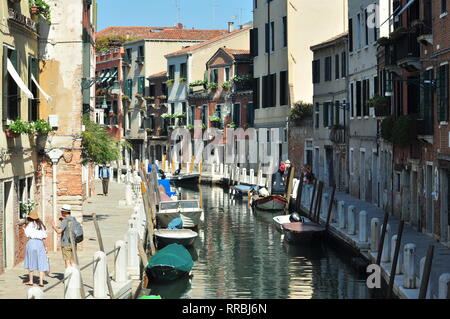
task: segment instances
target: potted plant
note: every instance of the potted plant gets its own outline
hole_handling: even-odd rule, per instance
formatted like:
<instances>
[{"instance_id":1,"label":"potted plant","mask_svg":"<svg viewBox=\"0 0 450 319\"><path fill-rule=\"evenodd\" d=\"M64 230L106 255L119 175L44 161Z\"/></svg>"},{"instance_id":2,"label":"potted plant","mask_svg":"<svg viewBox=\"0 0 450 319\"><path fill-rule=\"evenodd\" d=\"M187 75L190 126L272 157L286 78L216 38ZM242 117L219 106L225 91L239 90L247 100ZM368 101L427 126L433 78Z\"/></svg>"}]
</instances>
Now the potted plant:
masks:
<instances>
[{"instance_id":1,"label":"potted plant","mask_svg":"<svg viewBox=\"0 0 450 319\"><path fill-rule=\"evenodd\" d=\"M222 83L222 87L225 91L226 90L230 89L232 85L231 82L226 82Z\"/></svg>"},{"instance_id":2,"label":"potted plant","mask_svg":"<svg viewBox=\"0 0 450 319\"><path fill-rule=\"evenodd\" d=\"M390 112L389 107L389 103L390 99L387 97L382 96L378 95L375 95L374 97L368 100L367 101L367 102L369 106L374 108L375 110L375 114L377 117L381 117L389 115Z\"/></svg>"},{"instance_id":3,"label":"potted plant","mask_svg":"<svg viewBox=\"0 0 450 319\"><path fill-rule=\"evenodd\" d=\"M216 116L211 116L210 119L210 121L213 127L218 127L216 128L220 127L221 119L220 117Z\"/></svg>"},{"instance_id":4,"label":"potted plant","mask_svg":"<svg viewBox=\"0 0 450 319\"><path fill-rule=\"evenodd\" d=\"M23 202L20 202L20 217L25 220L29 214L37 205L37 203L30 199L27 200ZM19 221L22 222L24 221Z\"/></svg>"},{"instance_id":5,"label":"potted plant","mask_svg":"<svg viewBox=\"0 0 450 319\"><path fill-rule=\"evenodd\" d=\"M188 80L184 77L180 77L179 80L180 83L184 83Z\"/></svg>"},{"instance_id":6,"label":"potted plant","mask_svg":"<svg viewBox=\"0 0 450 319\"><path fill-rule=\"evenodd\" d=\"M53 129L50 125L49 123L42 119L39 119L33 123L34 132L37 133L36 138L36 146L38 150L45 149L45 145L47 140L48 135Z\"/></svg>"},{"instance_id":7,"label":"potted plant","mask_svg":"<svg viewBox=\"0 0 450 319\"><path fill-rule=\"evenodd\" d=\"M236 128L236 124L233 122L232 123L231 122L229 126L231 129L235 129Z\"/></svg>"},{"instance_id":8,"label":"potted plant","mask_svg":"<svg viewBox=\"0 0 450 319\"><path fill-rule=\"evenodd\" d=\"M32 129L32 125L30 123L22 121L22 120L18 118L10 124L8 126L5 133L7 137L17 137L22 134L29 134Z\"/></svg>"},{"instance_id":9,"label":"potted plant","mask_svg":"<svg viewBox=\"0 0 450 319\"><path fill-rule=\"evenodd\" d=\"M161 95L157 97L159 98L157 99L163 100L167 99L167 96L165 95Z\"/></svg>"},{"instance_id":10,"label":"potted plant","mask_svg":"<svg viewBox=\"0 0 450 319\"><path fill-rule=\"evenodd\" d=\"M197 80L199 81L192 82L188 85L191 87L203 86L207 85L207 81L205 80Z\"/></svg>"},{"instance_id":11,"label":"potted plant","mask_svg":"<svg viewBox=\"0 0 450 319\"><path fill-rule=\"evenodd\" d=\"M128 95L123 95L122 98L123 101L130 101L130 99Z\"/></svg>"},{"instance_id":12,"label":"potted plant","mask_svg":"<svg viewBox=\"0 0 450 319\"><path fill-rule=\"evenodd\" d=\"M51 22L51 14L50 5L43 0L29 0L30 13L35 16L39 15L39 14L43 16L45 20L47 20L50 24Z\"/></svg>"},{"instance_id":13,"label":"potted plant","mask_svg":"<svg viewBox=\"0 0 450 319\"><path fill-rule=\"evenodd\" d=\"M192 125L187 125L186 129L187 128L189 130L193 130L194 128L194 126Z\"/></svg>"},{"instance_id":14,"label":"potted plant","mask_svg":"<svg viewBox=\"0 0 450 319\"><path fill-rule=\"evenodd\" d=\"M204 130L207 129L207 125L203 123L201 127L203 131Z\"/></svg>"},{"instance_id":15,"label":"potted plant","mask_svg":"<svg viewBox=\"0 0 450 319\"><path fill-rule=\"evenodd\" d=\"M217 89L218 88L218 84L213 82L214 83L209 83L207 87L208 89L213 90Z\"/></svg>"},{"instance_id":16,"label":"potted plant","mask_svg":"<svg viewBox=\"0 0 450 319\"><path fill-rule=\"evenodd\" d=\"M166 85L169 87L173 86L174 83L174 79L169 79L166 81Z\"/></svg>"},{"instance_id":17,"label":"potted plant","mask_svg":"<svg viewBox=\"0 0 450 319\"><path fill-rule=\"evenodd\" d=\"M155 100L155 97L153 96L147 96L144 98L148 101L152 101Z\"/></svg>"}]
</instances>

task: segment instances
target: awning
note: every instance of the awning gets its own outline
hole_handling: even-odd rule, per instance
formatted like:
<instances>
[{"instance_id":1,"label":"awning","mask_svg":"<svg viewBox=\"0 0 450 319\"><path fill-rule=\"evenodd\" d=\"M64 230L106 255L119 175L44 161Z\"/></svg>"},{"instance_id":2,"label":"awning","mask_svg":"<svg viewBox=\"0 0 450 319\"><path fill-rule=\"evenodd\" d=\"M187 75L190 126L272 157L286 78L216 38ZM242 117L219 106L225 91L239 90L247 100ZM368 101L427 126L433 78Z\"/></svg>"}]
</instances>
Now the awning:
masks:
<instances>
[{"instance_id":1,"label":"awning","mask_svg":"<svg viewBox=\"0 0 450 319\"><path fill-rule=\"evenodd\" d=\"M31 74L31 78L33 82L34 82L36 86L47 101L48 102L50 102L52 99L41 87L35 78L33 74Z\"/></svg>"},{"instance_id":2,"label":"awning","mask_svg":"<svg viewBox=\"0 0 450 319\"><path fill-rule=\"evenodd\" d=\"M34 97L32 93L25 84L15 69L12 63L8 57L7 62L7 69L11 76L14 80L16 83L29 99L34 99Z\"/></svg>"},{"instance_id":3,"label":"awning","mask_svg":"<svg viewBox=\"0 0 450 319\"><path fill-rule=\"evenodd\" d=\"M405 11L413 4L415 0L410 0L398 13L396 16L399 16Z\"/></svg>"},{"instance_id":4,"label":"awning","mask_svg":"<svg viewBox=\"0 0 450 319\"><path fill-rule=\"evenodd\" d=\"M107 79L108 81L108 79L110 76L110 72L108 72L104 77L101 82L102 83L104 83Z\"/></svg>"}]
</instances>

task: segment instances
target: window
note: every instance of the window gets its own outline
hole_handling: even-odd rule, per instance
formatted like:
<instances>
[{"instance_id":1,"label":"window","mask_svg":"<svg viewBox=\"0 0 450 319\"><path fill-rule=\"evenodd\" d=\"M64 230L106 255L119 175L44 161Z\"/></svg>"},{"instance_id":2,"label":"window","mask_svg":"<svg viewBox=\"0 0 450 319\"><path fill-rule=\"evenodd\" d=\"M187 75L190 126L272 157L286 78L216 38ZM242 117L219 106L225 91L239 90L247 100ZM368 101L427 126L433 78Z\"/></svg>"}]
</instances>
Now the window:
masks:
<instances>
[{"instance_id":1,"label":"window","mask_svg":"<svg viewBox=\"0 0 450 319\"><path fill-rule=\"evenodd\" d=\"M253 1L254 5L254 9L258 8L258 0L255 0Z\"/></svg>"},{"instance_id":2,"label":"window","mask_svg":"<svg viewBox=\"0 0 450 319\"><path fill-rule=\"evenodd\" d=\"M441 2L441 13L446 13L447 11L447 0L443 0L439 1Z\"/></svg>"},{"instance_id":3,"label":"window","mask_svg":"<svg viewBox=\"0 0 450 319\"><path fill-rule=\"evenodd\" d=\"M369 97L370 88L370 84L369 80L363 80L362 86L363 84L362 93L362 100L363 112L363 116L369 116L369 105L367 102L370 96Z\"/></svg>"},{"instance_id":4,"label":"window","mask_svg":"<svg viewBox=\"0 0 450 319\"><path fill-rule=\"evenodd\" d=\"M137 93L143 95L144 95L145 91L145 77L139 77L138 80L138 88Z\"/></svg>"},{"instance_id":5,"label":"window","mask_svg":"<svg viewBox=\"0 0 450 319\"><path fill-rule=\"evenodd\" d=\"M125 62L129 64L131 63L132 54L132 50L131 48L127 48L126 51Z\"/></svg>"},{"instance_id":6,"label":"window","mask_svg":"<svg viewBox=\"0 0 450 319\"><path fill-rule=\"evenodd\" d=\"M287 71L283 71L281 72L280 73L280 106L287 105L288 103L288 80Z\"/></svg>"},{"instance_id":7,"label":"window","mask_svg":"<svg viewBox=\"0 0 450 319\"><path fill-rule=\"evenodd\" d=\"M247 121L248 125L253 126L254 124L254 107L253 102L249 102L247 105Z\"/></svg>"},{"instance_id":8,"label":"window","mask_svg":"<svg viewBox=\"0 0 450 319\"><path fill-rule=\"evenodd\" d=\"M181 65L180 63L180 78L182 78L186 79L187 77L187 65L186 63L182 63Z\"/></svg>"},{"instance_id":9,"label":"window","mask_svg":"<svg viewBox=\"0 0 450 319\"><path fill-rule=\"evenodd\" d=\"M170 103L169 114L174 114L175 106L175 104L174 103Z\"/></svg>"},{"instance_id":10,"label":"window","mask_svg":"<svg viewBox=\"0 0 450 319\"><path fill-rule=\"evenodd\" d=\"M255 28L250 30L250 45L251 55L255 57L258 56L258 42L259 44L258 37L258 28Z\"/></svg>"},{"instance_id":11,"label":"window","mask_svg":"<svg viewBox=\"0 0 450 319\"><path fill-rule=\"evenodd\" d=\"M340 57L339 55L335 55L335 79L339 79L340 77Z\"/></svg>"},{"instance_id":12,"label":"window","mask_svg":"<svg viewBox=\"0 0 450 319\"><path fill-rule=\"evenodd\" d=\"M208 107L207 105L203 105L202 107L201 114L201 120L203 125L207 125L207 120L208 116L207 111L208 113Z\"/></svg>"},{"instance_id":13,"label":"window","mask_svg":"<svg viewBox=\"0 0 450 319\"><path fill-rule=\"evenodd\" d=\"M330 124L329 119L329 112L330 114L329 105L330 104L329 102L325 102L323 105L323 127L329 127Z\"/></svg>"},{"instance_id":14,"label":"window","mask_svg":"<svg viewBox=\"0 0 450 319\"><path fill-rule=\"evenodd\" d=\"M194 125L195 115L195 106L190 106L189 111L189 125Z\"/></svg>"},{"instance_id":15,"label":"window","mask_svg":"<svg viewBox=\"0 0 450 319\"><path fill-rule=\"evenodd\" d=\"M276 86L277 86L276 81L276 74L271 74L270 77L270 107L275 107L276 105L276 95L277 97L276 91L277 93Z\"/></svg>"},{"instance_id":16,"label":"window","mask_svg":"<svg viewBox=\"0 0 450 319\"><path fill-rule=\"evenodd\" d=\"M166 96L167 96L168 92L167 88L167 84L165 83L161 83L161 93Z\"/></svg>"},{"instance_id":17,"label":"window","mask_svg":"<svg viewBox=\"0 0 450 319\"><path fill-rule=\"evenodd\" d=\"M288 42L287 34L287 17L285 17L287 16L283 17L283 47L287 47L287 40Z\"/></svg>"},{"instance_id":18,"label":"window","mask_svg":"<svg viewBox=\"0 0 450 319\"><path fill-rule=\"evenodd\" d=\"M118 102L119 101L115 100L113 102L113 111L114 115L112 117L112 123L110 124L114 125L118 125L119 110L118 109Z\"/></svg>"},{"instance_id":19,"label":"window","mask_svg":"<svg viewBox=\"0 0 450 319\"><path fill-rule=\"evenodd\" d=\"M275 51L275 31L274 22L271 22L271 50L272 52Z\"/></svg>"},{"instance_id":20,"label":"window","mask_svg":"<svg viewBox=\"0 0 450 319\"><path fill-rule=\"evenodd\" d=\"M350 116L353 117L354 117L354 85L355 84L351 83L350 88L350 108L351 112Z\"/></svg>"},{"instance_id":21,"label":"window","mask_svg":"<svg viewBox=\"0 0 450 319\"><path fill-rule=\"evenodd\" d=\"M144 46L139 46L138 50L138 54L137 61L139 63L144 61Z\"/></svg>"},{"instance_id":22,"label":"window","mask_svg":"<svg viewBox=\"0 0 450 319\"><path fill-rule=\"evenodd\" d=\"M266 23L265 26L265 52L268 53L270 52L270 32L269 23Z\"/></svg>"},{"instance_id":23,"label":"window","mask_svg":"<svg viewBox=\"0 0 450 319\"><path fill-rule=\"evenodd\" d=\"M331 81L332 77L332 62L331 57L326 57L325 60L325 81Z\"/></svg>"},{"instance_id":24,"label":"window","mask_svg":"<svg viewBox=\"0 0 450 319\"><path fill-rule=\"evenodd\" d=\"M374 79L374 95L379 95L379 80L378 76L375 76Z\"/></svg>"},{"instance_id":25,"label":"window","mask_svg":"<svg viewBox=\"0 0 450 319\"><path fill-rule=\"evenodd\" d=\"M320 60L314 60L313 63L313 83L320 83Z\"/></svg>"},{"instance_id":26,"label":"window","mask_svg":"<svg viewBox=\"0 0 450 319\"><path fill-rule=\"evenodd\" d=\"M367 20L368 22L368 14L367 9L365 9L364 14L365 19L364 20L363 22L365 27L365 45L368 45L369 43L369 34L368 25Z\"/></svg>"},{"instance_id":27,"label":"window","mask_svg":"<svg viewBox=\"0 0 450 319\"><path fill-rule=\"evenodd\" d=\"M4 79L3 90L3 94L6 98L6 104L3 108L3 120L9 119L14 120L20 117L20 91L18 85L7 70L7 59L9 59L17 72L20 76L20 62L18 54L16 50L4 46L3 71L6 76L6 82Z\"/></svg>"},{"instance_id":28,"label":"window","mask_svg":"<svg viewBox=\"0 0 450 319\"><path fill-rule=\"evenodd\" d=\"M340 123L340 103L339 101L335 101L335 115L333 120L333 125L339 125Z\"/></svg>"},{"instance_id":29,"label":"window","mask_svg":"<svg viewBox=\"0 0 450 319\"><path fill-rule=\"evenodd\" d=\"M263 108L267 108L269 105L269 95L270 97L269 90L269 76L263 76L262 79L262 101L262 106Z\"/></svg>"},{"instance_id":30,"label":"window","mask_svg":"<svg viewBox=\"0 0 450 319\"><path fill-rule=\"evenodd\" d=\"M362 115L362 92L361 81L357 81L356 84L356 115L357 117L361 117Z\"/></svg>"},{"instance_id":31,"label":"window","mask_svg":"<svg viewBox=\"0 0 450 319\"><path fill-rule=\"evenodd\" d=\"M175 77L175 65L169 65L169 76L168 76L170 80L173 80Z\"/></svg>"},{"instance_id":32,"label":"window","mask_svg":"<svg viewBox=\"0 0 450 319\"><path fill-rule=\"evenodd\" d=\"M361 37L361 16L359 13L357 16L357 47L358 49L361 48L361 42L362 44Z\"/></svg>"},{"instance_id":33,"label":"window","mask_svg":"<svg viewBox=\"0 0 450 319\"><path fill-rule=\"evenodd\" d=\"M211 69L210 72L210 82L213 83L218 83L218 69Z\"/></svg>"},{"instance_id":34,"label":"window","mask_svg":"<svg viewBox=\"0 0 450 319\"><path fill-rule=\"evenodd\" d=\"M449 104L449 65L447 64L439 67L438 80L438 121L445 122L449 120L448 112Z\"/></svg>"},{"instance_id":35,"label":"window","mask_svg":"<svg viewBox=\"0 0 450 319\"><path fill-rule=\"evenodd\" d=\"M260 108L260 101L259 97L260 93L260 78L255 78L253 79L254 83L253 88L254 88L253 93L253 97L254 107L258 109Z\"/></svg>"},{"instance_id":36,"label":"window","mask_svg":"<svg viewBox=\"0 0 450 319\"><path fill-rule=\"evenodd\" d=\"M37 98L38 94L38 90L36 84L32 81L31 76L32 75L37 82L39 78L38 65L38 59L35 58L30 56L28 60L28 69L29 79L28 77L29 86L30 90L35 98ZM31 121L36 121L38 118L39 111L38 106L38 100L36 99L28 99L28 119L31 123Z\"/></svg>"},{"instance_id":37,"label":"window","mask_svg":"<svg viewBox=\"0 0 450 319\"><path fill-rule=\"evenodd\" d=\"M224 82L226 82L230 81L230 67L225 67L224 70Z\"/></svg>"},{"instance_id":38,"label":"window","mask_svg":"<svg viewBox=\"0 0 450 319\"><path fill-rule=\"evenodd\" d=\"M317 102L315 105L315 128L319 129L320 113L320 104Z\"/></svg>"},{"instance_id":39,"label":"window","mask_svg":"<svg viewBox=\"0 0 450 319\"><path fill-rule=\"evenodd\" d=\"M350 149L350 174L354 174L354 162L355 160L354 155L355 157L354 153L354 149Z\"/></svg>"},{"instance_id":40,"label":"window","mask_svg":"<svg viewBox=\"0 0 450 319\"><path fill-rule=\"evenodd\" d=\"M125 95L127 95L130 99L132 95L133 81L132 79L128 79L126 80L125 89Z\"/></svg>"},{"instance_id":41,"label":"window","mask_svg":"<svg viewBox=\"0 0 450 319\"><path fill-rule=\"evenodd\" d=\"M347 69L346 52L342 52L341 57L341 74L344 79L347 75L346 69Z\"/></svg>"},{"instance_id":42,"label":"window","mask_svg":"<svg viewBox=\"0 0 450 319\"><path fill-rule=\"evenodd\" d=\"M241 124L240 122L241 120L241 114L240 116L241 107L240 103L235 103L233 106L233 111L232 116L233 122L238 128Z\"/></svg>"},{"instance_id":43,"label":"window","mask_svg":"<svg viewBox=\"0 0 450 319\"><path fill-rule=\"evenodd\" d=\"M149 96L154 97L156 97L156 85L154 84L150 84L149 89Z\"/></svg>"},{"instance_id":44,"label":"window","mask_svg":"<svg viewBox=\"0 0 450 319\"><path fill-rule=\"evenodd\" d=\"M352 23L353 21L350 17L348 24L349 31L348 40L349 48L349 52L353 52L353 25Z\"/></svg>"}]
</instances>

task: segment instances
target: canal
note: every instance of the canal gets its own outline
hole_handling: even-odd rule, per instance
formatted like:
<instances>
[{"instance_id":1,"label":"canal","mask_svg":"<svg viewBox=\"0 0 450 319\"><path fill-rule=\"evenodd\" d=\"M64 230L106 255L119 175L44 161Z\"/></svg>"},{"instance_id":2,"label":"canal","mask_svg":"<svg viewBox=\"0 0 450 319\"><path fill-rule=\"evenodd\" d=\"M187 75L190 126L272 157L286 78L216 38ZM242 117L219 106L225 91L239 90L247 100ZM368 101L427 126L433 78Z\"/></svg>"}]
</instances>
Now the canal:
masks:
<instances>
[{"instance_id":1,"label":"canal","mask_svg":"<svg viewBox=\"0 0 450 319\"><path fill-rule=\"evenodd\" d=\"M232 200L227 191L221 188L201 185L201 191L184 188L180 189L183 199L202 199L205 219L194 246L189 249L195 262L192 272L193 276L170 284L149 286L152 294L159 294L163 298L214 298L283 299L290 298L313 299L362 299L371 298L371 294L366 286L364 274L358 273L350 264L350 257L335 247L327 244L308 246L292 246L284 242L281 235L272 224L272 214L264 213L253 213L246 200Z\"/></svg>"}]
</instances>

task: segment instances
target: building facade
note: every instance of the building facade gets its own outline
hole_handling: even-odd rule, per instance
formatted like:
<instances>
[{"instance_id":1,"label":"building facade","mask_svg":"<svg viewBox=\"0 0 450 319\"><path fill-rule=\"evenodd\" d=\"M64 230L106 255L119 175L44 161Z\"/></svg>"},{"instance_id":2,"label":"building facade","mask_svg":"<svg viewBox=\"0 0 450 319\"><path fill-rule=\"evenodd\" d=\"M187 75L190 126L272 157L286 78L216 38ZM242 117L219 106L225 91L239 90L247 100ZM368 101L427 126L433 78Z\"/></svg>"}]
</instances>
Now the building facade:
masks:
<instances>
[{"instance_id":1,"label":"building facade","mask_svg":"<svg viewBox=\"0 0 450 319\"><path fill-rule=\"evenodd\" d=\"M344 33L324 42L311 47L314 54L313 67L313 81L314 85L313 106L314 129L313 152L313 171L316 177L324 181L327 186L331 187L335 185L339 191L346 191L348 186L347 165L347 151L349 114L347 84L348 34ZM305 157L305 163L309 160Z\"/></svg>"},{"instance_id":2,"label":"building facade","mask_svg":"<svg viewBox=\"0 0 450 319\"><path fill-rule=\"evenodd\" d=\"M255 128L265 128L278 129L282 148L278 160L286 160L288 153L288 132L287 121L290 109L295 102L303 101L311 103L313 94L311 63L312 57L311 46L325 40L329 39L337 33L346 31L346 15L347 1L341 0L325 1L274 1L254 0L254 9L253 13L254 27L252 31L251 51L254 58L254 82Z\"/></svg>"}]
</instances>

